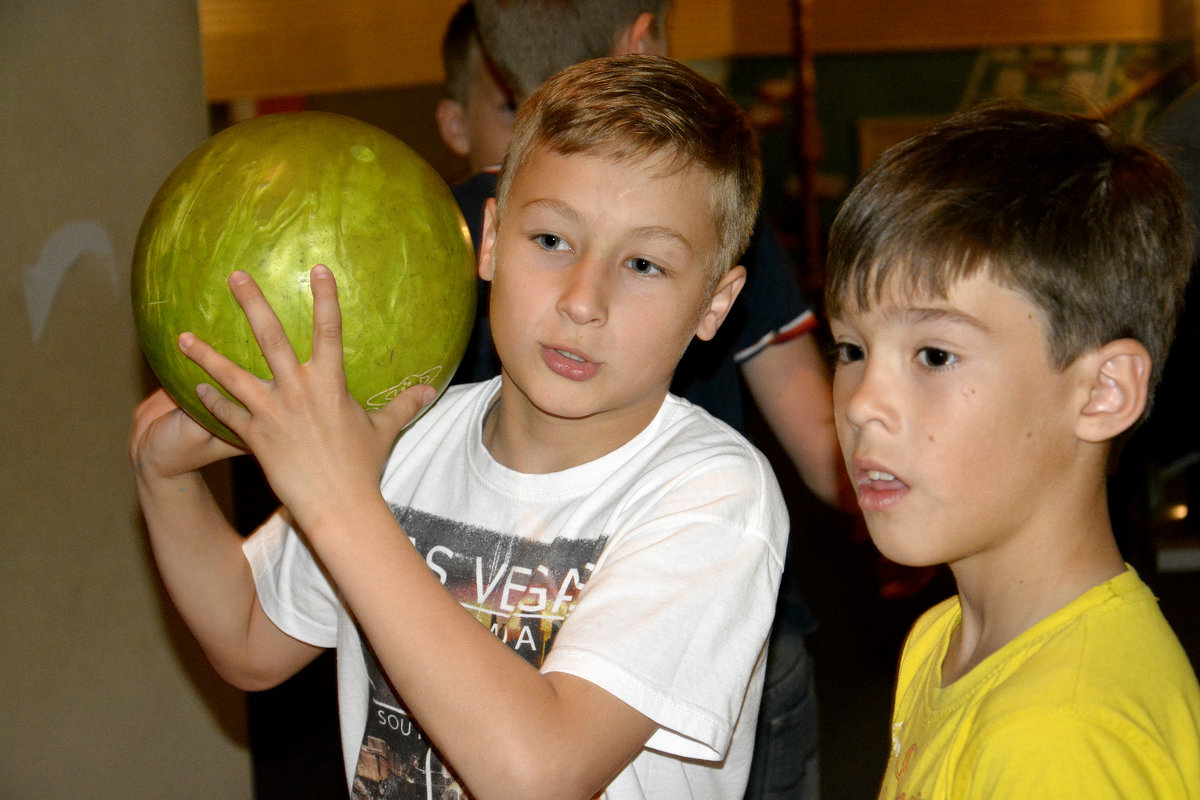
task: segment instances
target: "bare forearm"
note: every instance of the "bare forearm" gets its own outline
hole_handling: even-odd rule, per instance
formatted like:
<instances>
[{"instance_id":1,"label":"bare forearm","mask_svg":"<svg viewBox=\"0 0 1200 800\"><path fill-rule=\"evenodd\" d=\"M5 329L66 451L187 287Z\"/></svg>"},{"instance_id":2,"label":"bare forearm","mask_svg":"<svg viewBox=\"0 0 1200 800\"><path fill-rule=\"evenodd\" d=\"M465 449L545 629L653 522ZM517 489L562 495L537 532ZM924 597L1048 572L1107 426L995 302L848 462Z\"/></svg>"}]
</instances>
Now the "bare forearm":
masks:
<instances>
[{"instance_id":1,"label":"bare forearm","mask_svg":"<svg viewBox=\"0 0 1200 800\"><path fill-rule=\"evenodd\" d=\"M226 680L242 688L260 688L248 647L255 593L249 566L241 550L242 539L228 523L198 472L167 478L156 478L138 473L137 485L154 559L171 600L217 670Z\"/></svg>"},{"instance_id":2,"label":"bare forearm","mask_svg":"<svg viewBox=\"0 0 1200 800\"><path fill-rule=\"evenodd\" d=\"M610 696L588 696L588 688L575 685L563 692L564 683L585 683L565 675L543 675L496 638L444 590L381 499L330 530L308 530L308 538L342 592L397 691L422 728L477 798L537 797L540 791L556 798L592 797L639 749L652 730L652 723ZM569 747L579 747L579 720L587 719L606 734L588 741L589 752L571 753ZM542 740L562 743L554 752L528 744Z\"/></svg>"}]
</instances>

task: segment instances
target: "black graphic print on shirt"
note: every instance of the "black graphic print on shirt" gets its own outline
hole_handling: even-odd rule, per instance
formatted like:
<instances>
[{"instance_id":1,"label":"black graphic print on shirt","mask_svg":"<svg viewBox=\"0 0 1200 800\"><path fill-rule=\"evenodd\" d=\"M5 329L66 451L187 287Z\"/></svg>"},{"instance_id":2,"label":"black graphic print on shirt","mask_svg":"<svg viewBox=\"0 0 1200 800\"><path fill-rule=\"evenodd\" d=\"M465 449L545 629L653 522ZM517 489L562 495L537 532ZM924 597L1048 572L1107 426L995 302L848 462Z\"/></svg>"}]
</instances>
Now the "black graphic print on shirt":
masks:
<instances>
[{"instance_id":1,"label":"black graphic print on shirt","mask_svg":"<svg viewBox=\"0 0 1200 800\"><path fill-rule=\"evenodd\" d=\"M574 605L605 543L605 539L535 541L409 509L393 507L393 511L427 564L457 601L500 639L539 669L558 631ZM406 798L425 800L457 800L468 797L399 700L363 637L370 690L368 718L352 788L355 800L388 800Z\"/></svg>"}]
</instances>

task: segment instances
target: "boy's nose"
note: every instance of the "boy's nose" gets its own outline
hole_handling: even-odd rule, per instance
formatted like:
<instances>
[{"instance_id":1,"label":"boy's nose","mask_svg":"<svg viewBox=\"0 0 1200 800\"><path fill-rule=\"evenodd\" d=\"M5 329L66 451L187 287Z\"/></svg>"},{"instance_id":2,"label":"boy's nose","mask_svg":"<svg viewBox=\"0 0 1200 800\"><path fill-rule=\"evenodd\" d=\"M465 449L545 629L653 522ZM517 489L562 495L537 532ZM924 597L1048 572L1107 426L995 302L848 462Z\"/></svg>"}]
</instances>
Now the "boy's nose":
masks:
<instances>
[{"instance_id":1,"label":"boy's nose","mask_svg":"<svg viewBox=\"0 0 1200 800\"><path fill-rule=\"evenodd\" d=\"M882 365L871 365L868 360L858 364L852 369L842 368L835 376L835 407L848 423L855 428L863 428L873 421L890 428L895 416L890 386L894 392L895 385L886 379Z\"/></svg>"},{"instance_id":2,"label":"boy's nose","mask_svg":"<svg viewBox=\"0 0 1200 800\"><path fill-rule=\"evenodd\" d=\"M610 275L602 260L585 256L576 262L565 274L561 293L557 306L558 311L579 325L602 324L606 321L607 313Z\"/></svg>"}]
</instances>

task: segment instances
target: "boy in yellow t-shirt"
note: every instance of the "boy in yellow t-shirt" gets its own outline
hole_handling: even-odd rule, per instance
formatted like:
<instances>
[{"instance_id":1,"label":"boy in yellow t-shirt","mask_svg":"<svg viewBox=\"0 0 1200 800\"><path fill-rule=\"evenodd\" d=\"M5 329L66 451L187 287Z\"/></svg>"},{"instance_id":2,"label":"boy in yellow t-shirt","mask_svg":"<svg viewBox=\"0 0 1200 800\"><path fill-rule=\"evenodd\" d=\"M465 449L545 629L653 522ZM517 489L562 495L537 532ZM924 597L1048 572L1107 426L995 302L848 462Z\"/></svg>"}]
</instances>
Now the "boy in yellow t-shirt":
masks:
<instances>
[{"instance_id":1,"label":"boy in yellow t-shirt","mask_svg":"<svg viewBox=\"0 0 1200 800\"><path fill-rule=\"evenodd\" d=\"M1200 798L1200 692L1193 669L1150 592L1118 552L1107 511L1105 482L1112 443L1144 418L1166 355L1192 260L1193 231L1179 181L1163 161L1143 147L1120 142L1101 121L993 105L962 114L889 151L855 186L831 231L827 305L838 355L833 397L841 448L873 539L885 557L910 566L949 563L958 595L926 613L913 628L901 658L892 729L893 745L880 798Z\"/></svg>"}]
</instances>

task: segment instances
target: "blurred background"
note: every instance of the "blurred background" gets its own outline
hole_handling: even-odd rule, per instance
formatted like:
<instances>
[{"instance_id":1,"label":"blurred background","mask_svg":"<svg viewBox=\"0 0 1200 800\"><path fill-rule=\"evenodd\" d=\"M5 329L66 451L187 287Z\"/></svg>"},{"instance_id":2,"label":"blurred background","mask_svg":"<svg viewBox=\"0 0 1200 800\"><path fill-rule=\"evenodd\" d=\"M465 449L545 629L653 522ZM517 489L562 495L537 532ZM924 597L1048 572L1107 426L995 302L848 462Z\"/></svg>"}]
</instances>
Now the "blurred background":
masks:
<instances>
[{"instance_id":1,"label":"blurred background","mask_svg":"<svg viewBox=\"0 0 1200 800\"><path fill-rule=\"evenodd\" d=\"M306 108L349 114L391 131L423 155L451 184L467 176L467 165L443 146L433 118L442 90L441 36L459 0L124 0L2 0L0 16L0 332L0 797L209 798L332 797L343 791L332 688L325 659L288 686L248 698L217 680L161 593L147 550L125 449L131 411L154 384L137 349L129 306L129 264L137 228L154 192L176 163L210 134L253 115ZM764 210L783 235L806 293L821 296L823 233L856 175L887 146L960 108L993 97L1023 98L1046 108L1098 112L1127 134L1150 133L1197 80L1197 13L1187 0L674 0L668 26L672 54L723 84L747 109L762 133L766 157ZM896 596L884 593L872 549L847 519L813 501L761 424L750 433L774 461L792 507L796 565L820 625L812 638L821 707L824 797L874 797L885 756L892 675L901 637L918 612L953 589L938 573ZM1114 511L1126 555L1156 591L1195 664L1200 656L1200 540L1186 516L1200 447L1185 414L1172 417L1169 397L1162 416L1130 442L1112 488ZM240 503L227 467L211 474L230 510L248 527L262 510ZM1192 385L1178 370L1168 381L1177 398L1191 398Z\"/></svg>"}]
</instances>

